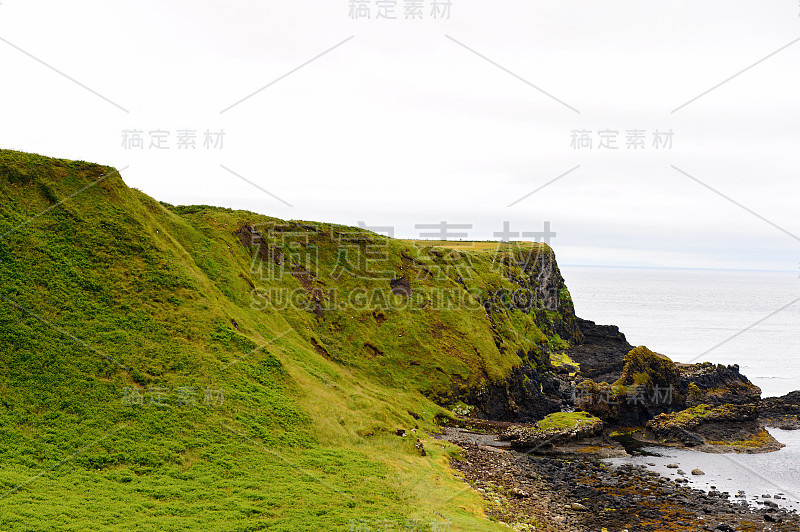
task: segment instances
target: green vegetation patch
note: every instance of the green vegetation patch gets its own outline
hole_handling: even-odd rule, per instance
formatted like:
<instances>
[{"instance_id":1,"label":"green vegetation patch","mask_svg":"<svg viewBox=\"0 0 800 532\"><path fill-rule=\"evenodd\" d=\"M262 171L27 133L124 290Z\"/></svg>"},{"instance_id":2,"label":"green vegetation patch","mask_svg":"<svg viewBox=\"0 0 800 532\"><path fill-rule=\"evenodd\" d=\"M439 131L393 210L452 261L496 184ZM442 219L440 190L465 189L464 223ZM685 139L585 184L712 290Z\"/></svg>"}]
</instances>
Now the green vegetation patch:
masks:
<instances>
[{"instance_id":1,"label":"green vegetation patch","mask_svg":"<svg viewBox=\"0 0 800 532\"><path fill-rule=\"evenodd\" d=\"M756 420L757 411L754 405L745 405L725 404L717 407L707 404L701 404L681 411L668 414L664 413L658 415L647 423L647 427L656 431L685 430L694 428L704 423L733 421L735 422Z\"/></svg>"},{"instance_id":2,"label":"green vegetation patch","mask_svg":"<svg viewBox=\"0 0 800 532\"><path fill-rule=\"evenodd\" d=\"M579 411L574 412L559 412L550 414L536 424L537 428L542 431L554 429L559 430L576 428L582 425L595 423L600 421L600 419L587 412Z\"/></svg>"},{"instance_id":3,"label":"green vegetation patch","mask_svg":"<svg viewBox=\"0 0 800 532\"><path fill-rule=\"evenodd\" d=\"M563 352L551 352L550 357L550 361L553 366L565 366L563 365L572 366L576 372L580 370L580 364L571 359L567 353L562 351Z\"/></svg>"}]
</instances>

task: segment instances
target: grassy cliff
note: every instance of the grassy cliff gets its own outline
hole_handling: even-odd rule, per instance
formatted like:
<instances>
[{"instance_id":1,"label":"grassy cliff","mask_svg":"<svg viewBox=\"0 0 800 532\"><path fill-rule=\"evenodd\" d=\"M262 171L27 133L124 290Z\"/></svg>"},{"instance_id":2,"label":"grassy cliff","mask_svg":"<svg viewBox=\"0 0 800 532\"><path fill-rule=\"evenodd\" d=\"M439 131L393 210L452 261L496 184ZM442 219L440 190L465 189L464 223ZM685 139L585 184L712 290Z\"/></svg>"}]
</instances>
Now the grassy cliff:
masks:
<instances>
[{"instance_id":1,"label":"grassy cliff","mask_svg":"<svg viewBox=\"0 0 800 532\"><path fill-rule=\"evenodd\" d=\"M468 403L509 413L548 413L543 392L553 351L580 339L570 299L549 248L537 243L450 247L389 239L362 229L310 222L288 222L247 212L203 206L174 208L127 187L114 168L0 150L0 530L196 530L387 530L502 530L483 517L483 502L446 465L456 449L429 437L438 416L451 416L446 407ZM485 405L472 399L489 395ZM422 457L417 437L428 451Z\"/></svg>"}]
</instances>

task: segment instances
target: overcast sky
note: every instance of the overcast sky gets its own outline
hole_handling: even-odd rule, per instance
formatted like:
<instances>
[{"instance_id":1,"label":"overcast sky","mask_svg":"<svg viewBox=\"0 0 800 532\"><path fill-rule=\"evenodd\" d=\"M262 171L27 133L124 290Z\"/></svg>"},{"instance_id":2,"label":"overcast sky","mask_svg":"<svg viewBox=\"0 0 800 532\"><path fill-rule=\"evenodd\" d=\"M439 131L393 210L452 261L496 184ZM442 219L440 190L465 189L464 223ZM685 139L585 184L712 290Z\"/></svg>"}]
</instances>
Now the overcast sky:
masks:
<instances>
[{"instance_id":1,"label":"overcast sky","mask_svg":"<svg viewBox=\"0 0 800 532\"><path fill-rule=\"evenodd\" d=\"M800 6L796 0L742 1L452 0L449 8L423 0L421 17L405 18L413 2L369 0L354 14L348 0L302 1L70 1L2 0L0 7L0 118L0 147L125 167L126 183L170 204L210 204L245 209L284 218L396 227L396 236L418 237L417 223L473 224L468 237L489 240L508 220L512 231L541 231L546 220L557 234L552 242L561 263L796 270L800 264L800 179ZM394 20L380 15L381 5L395 3ZM195 130L196 149L178 149L193 136L183 130ZM165 150L153 145L162 133Z\"/></svg>"}]
</instances>

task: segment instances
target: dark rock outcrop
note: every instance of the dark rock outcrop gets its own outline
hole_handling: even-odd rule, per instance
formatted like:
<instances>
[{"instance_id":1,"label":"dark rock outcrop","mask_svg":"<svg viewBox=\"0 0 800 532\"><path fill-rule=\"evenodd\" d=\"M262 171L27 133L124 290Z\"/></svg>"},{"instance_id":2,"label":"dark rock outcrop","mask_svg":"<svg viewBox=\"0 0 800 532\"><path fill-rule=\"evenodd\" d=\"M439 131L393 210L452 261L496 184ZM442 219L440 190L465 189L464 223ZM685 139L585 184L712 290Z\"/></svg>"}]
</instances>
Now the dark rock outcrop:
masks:
<instances>
[{"instance_id":1,"label":"dark rock outcrop","mask_svg":"<svg viewBox=\"0 0 800 532\"><path fill-rule=\"evenodd\" d=\"M598 435L602 433L604 426L603 421L588 414L574 413L572 414L555 414L559 415L572 416L572 422L566 426L547 428L542 428L539 423L531 427L515 425L508 428L500 434L499 439L503 441L509 441L514 448L540 450L572 441L576 441Z\"/></svg>"},{"instance_id":2,"label":"dark rock outcrop","mask_svg":"<svg viewBox=\"0 0 800 532\"><path fill-rule=\"evenodd\" d=\"M695 364L678 365L680 372L680 392L687 396L687 406L691 407L700 404L711 404L716 406L728 403L737 404L750 404L757 403L760 399L761 389L750 382L748 378L740 373L738 365L716 365L707 362Z\"/></svg>"},{"instance_id":3,"label":"dark rock outcrop","mask_svg":"<svg viewBox=\"0 0 800 532\"><path fill-rule=\"evenodd\" d=\"M397 279L390 280L390 287L393 294L397 295L401 295L412 296L412 289L411 285L410 280L407 274L404 274L403 276Z\"/></svg>"},{"instance_id":4,"label":"dark rock outcrop","mask_svg":"<svg viewBox=\"0 0 800 532\"><path fill-rule=\"evenodd\" d=\"M652 440L664 443L673 443L693 447L702 447L702 450L712 452L766 452L783 447L765 431L758 422L758 410L755 405L743 405L727 404L715 407L706 403L676 413L659 415L647 422L646 427Z\"/></svg>"},{"instance_id":5,"label":"dark rock outcrop","mask_svg":"<svg viewBox=\"0 0 800 532\"><path fill-rule=\"evenodd\" d=\"M611 384L605 382L597 383L589 379L582 381L576 386L575 407L587 411L613 425L630 427L642 426L656 415L683 409L685 405L685 398L680 392L679 372L676 366L669 358L649 350L643 345L630 350L624 357L624 363L618 380Z\"/></svg>"},{"instance_id":6,"label":"dark rock outcrop","mask_svg":"<svg viewBox=\"0 0 800 532\"><path fill-rule=\"evenodd\" d=\"M477 389L472 389L457 398L461 401L474 407L473 416L484 419L500 421L531 422L541 419L548 414L559 411L562 403L552 398L561 394L559 381L552 376L534 369L526 362L512 369L510 375L503 381L488 383Z\"/></svg>"},{"instance_id":7,"label":"dark rock outcrop","mask_svg":"<svg viewBox=\"0 0 800 532\"><path fill-rule=\"evenodd\" d=\"M577 324L584 338L584 342L571 348L567 353L569 357L580 365L582 375L596 382L615 382L621 375L624 363L624 357L633 347L628 342L617 326L609 325L598 325L593 321L576 318Z\"/></svg>"},{"instance_id":8,"label":"dark rock outcrop","mask_svg":"<svg viewBox=\"0 0 800 532\"><path fill-rule=\"evenodd\" d=\"M759 404L758 407L762 424L788 430L800 430L800 389L781 397L771 397L763 399Z\"/></svg>"}]
</instances>

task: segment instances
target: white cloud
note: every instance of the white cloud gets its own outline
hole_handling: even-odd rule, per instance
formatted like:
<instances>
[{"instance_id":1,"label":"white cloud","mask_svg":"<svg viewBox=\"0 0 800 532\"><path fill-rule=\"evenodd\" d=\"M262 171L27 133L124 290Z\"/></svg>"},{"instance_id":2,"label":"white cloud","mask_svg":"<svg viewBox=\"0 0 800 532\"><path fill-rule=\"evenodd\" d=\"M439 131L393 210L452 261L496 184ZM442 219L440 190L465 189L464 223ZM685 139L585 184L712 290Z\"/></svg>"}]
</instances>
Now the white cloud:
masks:
<instances>
[{"instance_id":1,"label":"white cloud","mask_svg":"<svg viewBox=\"0 0 800 532\"><path fill-rule=\"evenodd\" d=\"M495 4L473 0L453 0L451 19L350 21L346 1L250 2L127 1L11 2L0 5L0 36L131 112L127 113L0 41L5 80L0 86L1 146L130 167L124 174L128 184L170 203L208 203L249 209L282 217L396 225L400 234L413 237L415 224L442 220L475 224L475 238L489 238L507 219L530 231L551 219L560 236L554 243L563 260L585 263L795 269L800 243L669 167L675 165L790 232L800 234L795 214L800 182L794 177L800 163L797 134L800 42L787 48L677 112L671 111L800 36L797 2L644 2L631 0L602 2L512 1ZM572 129L635 129L674 129L673 150L572 150L569 144ZM176 130L225 129L225 149L185 151L126 150L120 146L123 129ZM220 111L352 35L353 39L220 115ZM578 114L449 39L445 33L582 113ZM296 206L288 207L220 169L221 163ZM507 205L578 164L582 168L511 208Z\"/></svg>"}]
</instances>

